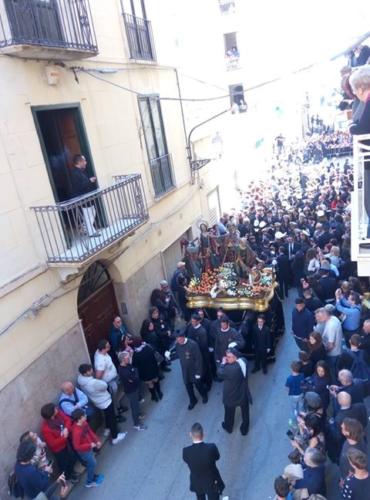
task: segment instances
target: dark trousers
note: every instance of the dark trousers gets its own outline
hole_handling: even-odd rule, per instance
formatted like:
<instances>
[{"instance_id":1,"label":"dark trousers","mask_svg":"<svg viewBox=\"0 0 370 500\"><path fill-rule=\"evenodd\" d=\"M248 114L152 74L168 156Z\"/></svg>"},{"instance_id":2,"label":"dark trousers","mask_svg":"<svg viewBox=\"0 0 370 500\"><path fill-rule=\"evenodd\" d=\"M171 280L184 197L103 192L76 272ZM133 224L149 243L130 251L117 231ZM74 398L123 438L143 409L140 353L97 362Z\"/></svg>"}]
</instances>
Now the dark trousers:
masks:
<instances>
[{"instance_id":1,"label":"dark trousers","mask_svg":"<svg viewBox=\"0 0 370 500\"><path fill-rule=\"evenodd\" d=\"M207 494L196 494L197 498L197 500L219 500L220 496L218 493L209 493Z\"/></svg>"},{"instance_id":2,"label":"dark trousers","mask_svg":"<svg viewBox=\"0 0 370 500\"><path fill-rule=\"evenodd\" d=\"M279 282L279 289L280 293L279 294L281 297L283 299L287 297L288 297L289 284L289 280L287 278L285 279L280 279Z\"/></svg>"},{"instance_id":3,"label":"dark trousers","mask_svg":"<svg viewBox=\"0 0 370 500\"><path fill-rule=\"evenodd\" d=\"M105 418L105 423L106 427L110 430L112 439L116 438L118 434L118 430L117 425L115 412L114 407L113 400L107 408L103 410Z\"/></svg>"},{"instance_id":4,"label":"dark trousers","mask_svg":"<svg viewBox=\"0 0 370 500\"><path fill-rule=\"evenodd\" d=\"M207 390L211 390L210 389L212 385L212 375L210 361L209 354L208 350L206 351L202 351L203 367L203 374L202 379L201 379L203 384Z\"/></svg>"},{"instance_id":5,"label":"dark trousers","mask_svg":"<svg viewBox=\"0 0 370 500\"><path fill-rule=\"evenodd\" d=\"M76 462L76 458L75 454L66 447L66 448L58 452L53 453L55 458L58 465L59 471L60 473L64 472L67 480L70 479L73 473L74 466Z\"/></svg>"},{"instance_id":6,"label":"dark trousers","mask_svg":"<svg viewBox=\"0 0 370 500\"><path fill-rule=\"evenodd\" d=\"M134 426L139 426L140 423L139 418L140 411L139 404L139 399L140 401L139 394L139 390L134 391L134 392L125 394L130 404L131 412Z\"/></svg>"},{"instance_id":7,"label":"dark trousers","mask_svg":"<svg viewBox=\"0 0 370 500\"><path fill-rule=\"evenodd\" d=\"M256 351L255 354L255 363L254 368L255 370L259 370L261 367L262 364L263 373L267 371L267 356L268 356L266 351Z\"/></svg>"},{"instance_id":8,"label":"dark trousers","mask_svg":"<svg viewBox=\"0 0 370 500\"><path fill-rule=\"evenodd\" d=\"M215 358L214 351L208 353L209 359L209 364L211 371L212 377L215 378L217 377L217 368Z\"/></svg>"},{"instance_id":9,"label":"dark trousers","mask_svg":"<svg viewBox=\"0 0 370 500\"><path fill-rule=\"evenodd\" d=\"M233 429L234 424L235 414L236 407L231 407L224 405L224 422L226 430L231 433ZM242 423L240 429L243 434L247 433L249 429L249 404L247 400L240 405L242 417Z\"/></svg>"},{"instance_id":10,"label":"dark trousers","mask_svg":"<svg viewBox=\"0 0 370 500\"><path fill-rule=\"evenodd\" d=\"M194 404L197 400L194 393L194 384L197 389L199 393L202 397L206 397L207 393L201 381L202 380L195 380L195 382L193 383L189 383L185 384L185 385L189 398L191 404Z\"/></svg>"}]
</instances>

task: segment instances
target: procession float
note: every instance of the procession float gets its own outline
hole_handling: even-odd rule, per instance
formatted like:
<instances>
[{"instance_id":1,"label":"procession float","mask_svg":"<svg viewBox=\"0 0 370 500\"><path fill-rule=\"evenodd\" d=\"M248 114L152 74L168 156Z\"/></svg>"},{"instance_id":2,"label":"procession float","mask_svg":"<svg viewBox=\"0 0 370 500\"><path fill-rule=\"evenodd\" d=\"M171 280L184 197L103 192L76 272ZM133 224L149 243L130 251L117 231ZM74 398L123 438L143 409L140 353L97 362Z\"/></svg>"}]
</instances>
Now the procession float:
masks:
<instances>
[{"instance_id":1,"label":"procession float","mask_svg":"<svg viewBox=\"0 0 370 500\"><path fill-rule=\"evenodd\" d=\"M187 307L193 310L204 307L209 318L214 319L216 315L216 310L222 308L237 327L241 330L246 341L246 351L252 353L251 339L249 334L258 314L263 313L271 330L274 347L284 331L284 319L281 301L278 296L275 272L273 266L267 266L265 262L259 260L256 253L249 244L247 238L241 237L235 225L229 224L225 233L221 234L216 225L211 228L204 221L199 224L200 235L193 241L183 241L184 259L191 276L190 281L186 289ZM274 349L270 356L274 359Z\"/></svg>"}]
</instances>

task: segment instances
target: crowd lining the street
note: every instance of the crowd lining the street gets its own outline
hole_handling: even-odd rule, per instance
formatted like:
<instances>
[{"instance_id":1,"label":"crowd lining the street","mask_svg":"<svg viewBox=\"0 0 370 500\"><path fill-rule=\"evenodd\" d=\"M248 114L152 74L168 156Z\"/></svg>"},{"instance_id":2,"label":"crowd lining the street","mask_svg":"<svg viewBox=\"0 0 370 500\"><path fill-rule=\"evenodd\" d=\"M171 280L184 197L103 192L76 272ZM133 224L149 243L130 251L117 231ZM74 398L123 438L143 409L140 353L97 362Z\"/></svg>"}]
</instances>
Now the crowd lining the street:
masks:
<instances>
[{"instance_id":1,"label":"crowd lining the street","mask_svg":"<svg viewBox=\"0 0 370 500\"><path fill-rule=\"evenodd\" d=\"M277 500L326 498L326 471L329 461L339 466L338 490L343 499L362 500L369 498L370 482L365 435L368 417L364 401L370 393L370 311L368 279L359 279L350 257L350 193L353 187L353 172L348 160L298 166L282 159L280 155L273 166L269 184L253 181L241 195L242 210L223 215L215 227L203 230L218 235L228 233L243 241L255 255L258 265L274 267L279 285L278 295L281 302L297 288L298 294L292 314L292 332L299 351L292 362L286 383L291 411L288 433L292 446L288 464L274 483ZM185 262L179 262L170 285L163 280L152 294L148 318L144 320L139 336L129 334L119 317L114 318L111 331L99 344L92 364L80 364L76 382L64 381L57 401L46 403L41 409L41 436L29 430L21 435L14 474L9 477L12 492L22 491L27 498L54 498L57 493L63 498L69 493L69 483L78 481L75 471L76 462L82 463L87 469L86 487L97 487L105 478L96 472L96 458L102 445L102 438L94 431L104 415L106 437L110 435L112 446L124 440L126 433L120 432L117 424L125 420L125 401L129 403L133 426L136 431L146 431L141 406L146 386L153 402L158 403L163 397L160 382L169 369L174 351L180 361L184 383L189 397L189 412L197 405L196 389L205 405L213 383L223 381L223 401L225 412L222 428L229 434L233 431L236 407L242 408L241 435L247 435L249 428L249 409L252 399L248 386L248 364L244 349L249 342L254 356L254 372L268 370L268 355L272 348L270 326L264 315L255 314L239 327L219 308L216 319L208 318L206 310L187 311L184 303L189 277ZM191 488L200 500L218 498L225 486L215 466L201 481L191 480ZM191 431L196 443L202 443L202 430L196 424ZM323 142L334 145L343 136L333 133ZM185 327L177 328L180 314L188 320ZM194 464L184 451L184 459L191 469ZM62 473L52 482L53 469ZM219 458L218 450L212 458L214 464Z\"/></svg>"}]
</instances>

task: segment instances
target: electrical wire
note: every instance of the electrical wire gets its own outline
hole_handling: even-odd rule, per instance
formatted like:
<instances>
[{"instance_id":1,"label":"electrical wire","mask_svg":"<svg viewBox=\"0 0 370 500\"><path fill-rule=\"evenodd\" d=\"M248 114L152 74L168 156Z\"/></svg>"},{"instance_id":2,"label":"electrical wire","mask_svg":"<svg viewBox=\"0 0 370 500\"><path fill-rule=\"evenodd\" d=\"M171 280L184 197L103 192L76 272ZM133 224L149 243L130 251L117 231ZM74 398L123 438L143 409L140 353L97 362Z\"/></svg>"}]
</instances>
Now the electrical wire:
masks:
<instances>
[{"instance_id":1,"label":"electrical wire","mask_svg":"<svg viewBox=\"0 0 370 500\"><path fill-rule=\"evenodd\" d=\"M344 56L365 40L370 37L370 31L357 38L356 42L344 50L332 56L327 58L323 61L317 61L291 71L285 75L281 75L249 87L243 90L243 93L250 92L277 82L283 80L291 75L296 75L300 73L308 71L325 62L332 62L340 57ZM141 92L134 90L101 77L93 73L93 71L99 71L81 67L70 67L69 69L75 72L82 72L96 79L115 87L141 97L147 97L147 95ZM230 92L224 95L210 97L198 98L174 97L165 97L159 96L158 99L164 101L200 102L206 102L227 99L235 95L240 96L240 92ZM187 75L182 75L205 85L212 86L221 90L227 90L215 84Z\"/></svg>"}]
</instances>

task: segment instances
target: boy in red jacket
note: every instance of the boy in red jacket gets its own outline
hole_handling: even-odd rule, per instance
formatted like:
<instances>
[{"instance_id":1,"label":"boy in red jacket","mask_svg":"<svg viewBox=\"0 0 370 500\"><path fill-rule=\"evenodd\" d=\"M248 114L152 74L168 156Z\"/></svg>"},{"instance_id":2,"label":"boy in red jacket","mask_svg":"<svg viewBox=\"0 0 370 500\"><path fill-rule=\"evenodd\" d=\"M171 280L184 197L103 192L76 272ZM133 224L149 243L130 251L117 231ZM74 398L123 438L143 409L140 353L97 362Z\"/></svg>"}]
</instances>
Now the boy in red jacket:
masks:
<instances>
[{"instance_id":1,"label":"boy in red jacket","mask_svg":"<svg viewBox=\"0 0 370 500\"><path fill-rule=\"evenodd\" d=\"M85 486L88 488L97 486L103 482L105 476L95 474L96 460L93 451L95 449L100 449L102 444L99 440L98 436L94 433L87 422L86 413L81 409L77 409L72 412L71 416L73 421L72 430L72 443L75 450L86 464L87 470L87 480Z\"/></svg>"},{"instance_id":2,"label":"boy in red jacket","mask_svg":"<svg viewBox=\"0 0 370 500\"><path fill-rule=\"evenodd\" d=\"M41 426L41 434L48 447L54 455L60 472L64 472L66 479L73 483L78 482L78 478L73 472L76 459L75 455L71 451L69 447L68 437L70 436L72 425L71 419L61 411L52 403L48 403L41 408L41 415L43 419Z\"/></svg>"}]
</instances>

